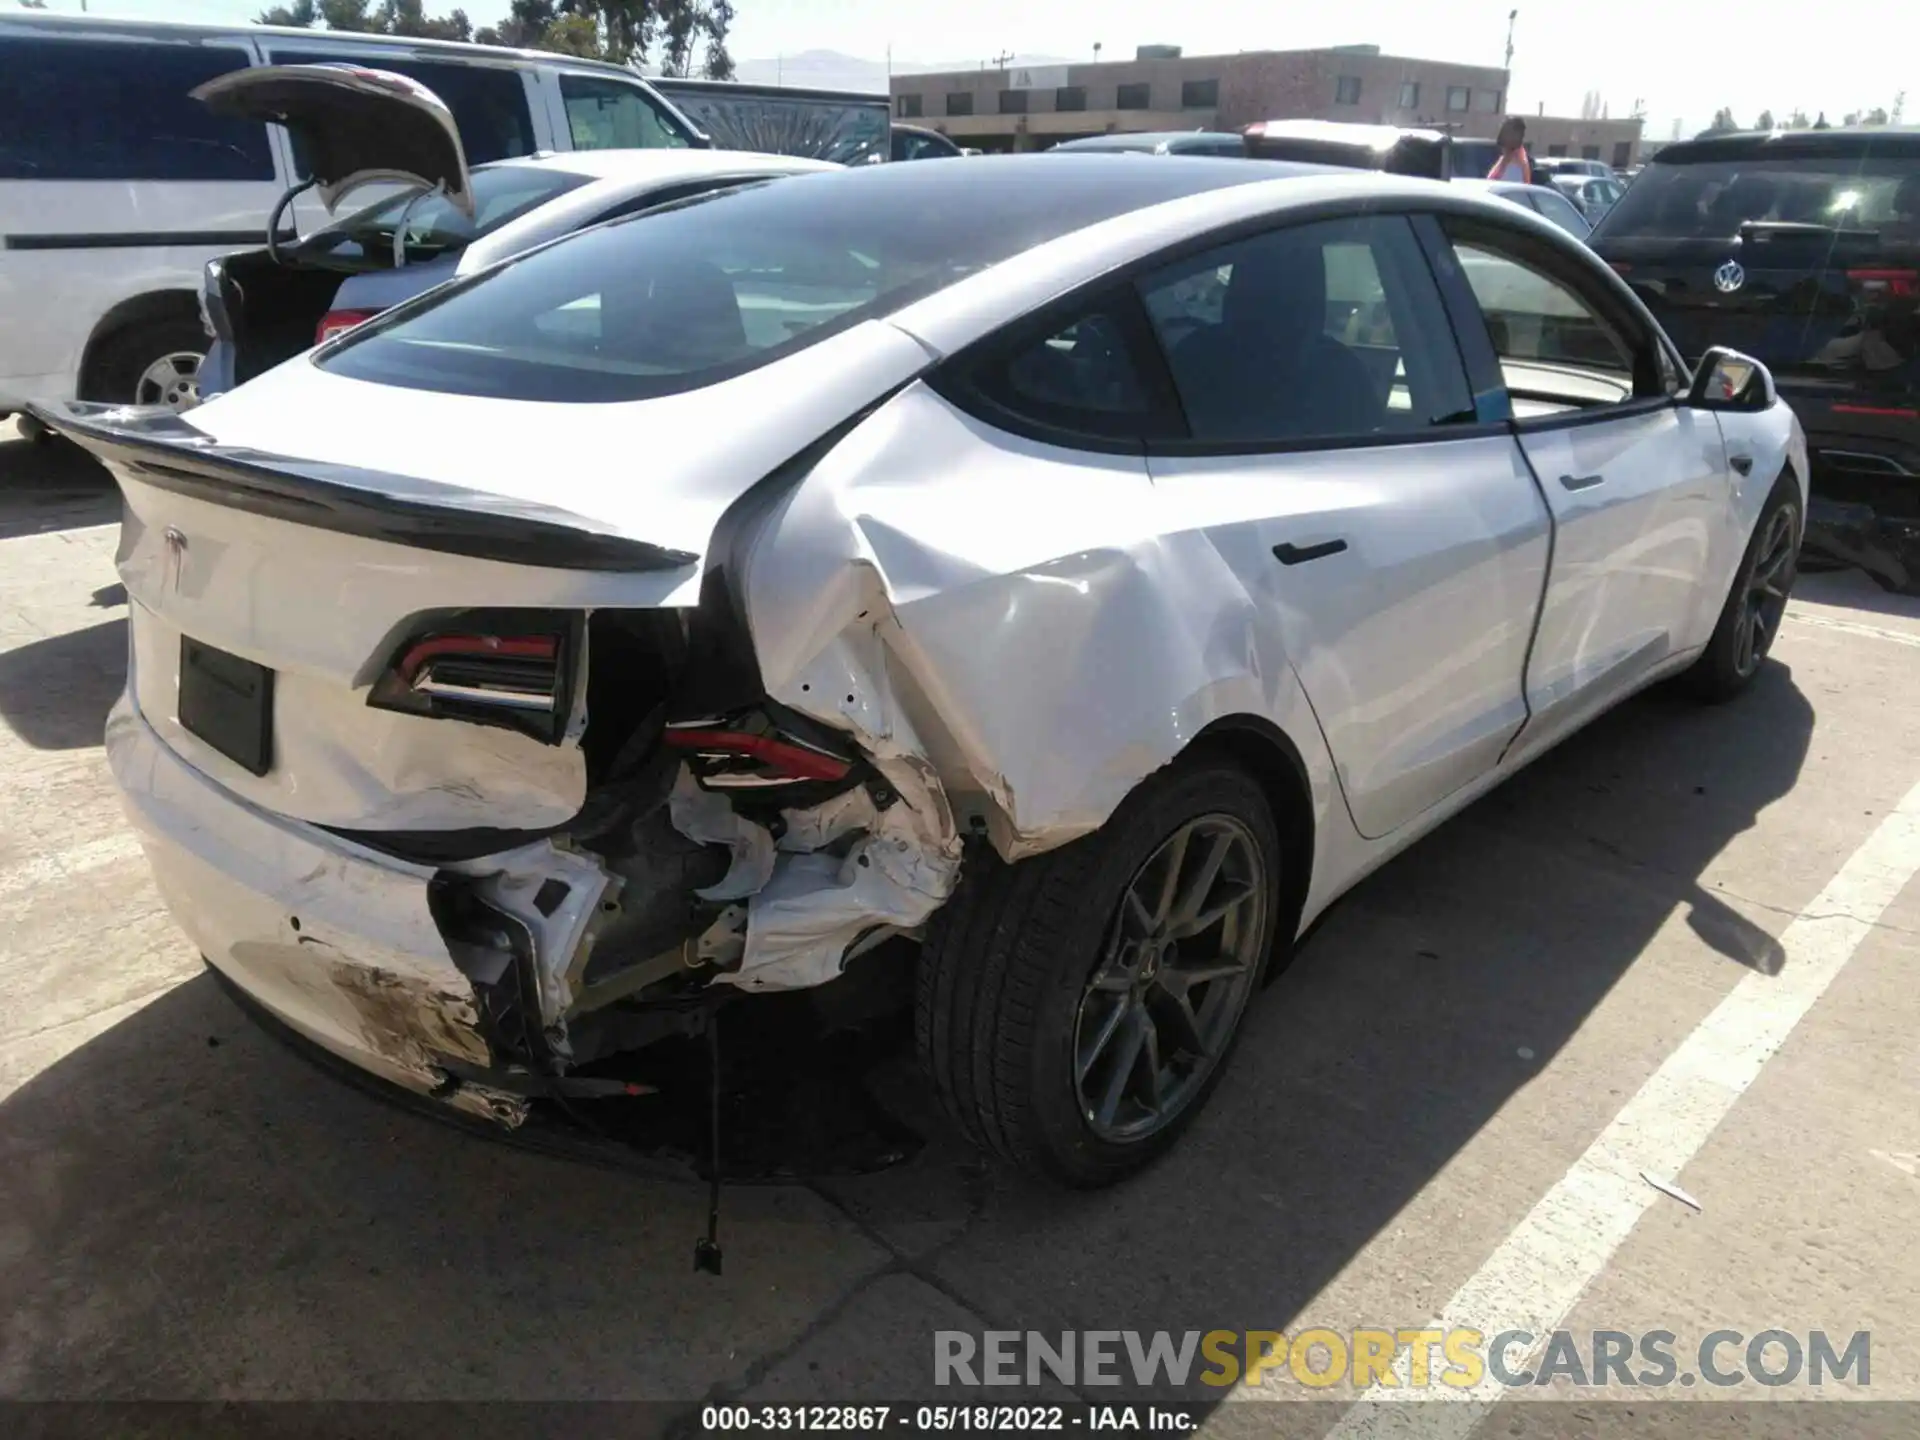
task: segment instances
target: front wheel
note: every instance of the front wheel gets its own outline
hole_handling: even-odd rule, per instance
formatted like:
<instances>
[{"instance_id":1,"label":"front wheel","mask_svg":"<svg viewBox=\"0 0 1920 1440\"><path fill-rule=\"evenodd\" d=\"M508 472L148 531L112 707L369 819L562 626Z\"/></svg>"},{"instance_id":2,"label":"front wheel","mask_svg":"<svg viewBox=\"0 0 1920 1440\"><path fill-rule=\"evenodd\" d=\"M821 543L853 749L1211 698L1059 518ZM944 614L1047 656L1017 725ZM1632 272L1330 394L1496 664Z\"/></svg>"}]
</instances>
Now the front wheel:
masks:
<instances>
[{"instance_id":1,"label":"front wheel","mask_svg":"<svg viewBox=\"0 0 1920 1440\"><path fill-rule=\"evenodd\" d=\"M1696 697L1715 702L1731 698L1749 686L1776 640L1797 570L1802 531L1800 493L1791 472L1782 475L1762 511L1709 644L1683 678Z\"/></svg>"},{"instance_id":2,"label":"front wheel","mask_svg":"<svg viewBox=\"0 0 1920 1440\"><path fill-rule=\"evenodd\" d=\"M921 963L916 1026L920 1057L946 1110L973 1142L1039 1174L1079 1188L1109 1184L1135 1172L1167 1148L1198 1112L1217 1083L1274 940L1283 848L1258 782L1235 764L1211 758L1175 766L1144 783L1097 834L1009 867L988 854L971 857L963 885L932 924Z\"/></svg>"}]
</instances>

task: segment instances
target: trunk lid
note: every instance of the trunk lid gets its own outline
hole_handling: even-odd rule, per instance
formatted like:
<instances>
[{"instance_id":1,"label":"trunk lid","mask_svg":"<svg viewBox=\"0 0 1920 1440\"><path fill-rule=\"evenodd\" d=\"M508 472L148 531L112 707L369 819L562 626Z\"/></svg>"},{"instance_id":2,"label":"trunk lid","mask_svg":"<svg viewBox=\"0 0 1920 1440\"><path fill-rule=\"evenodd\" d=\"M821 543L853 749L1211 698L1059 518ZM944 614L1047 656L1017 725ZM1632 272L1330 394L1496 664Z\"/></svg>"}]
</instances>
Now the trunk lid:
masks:
<instances>
[{"instance_id":1,"label":"trunk lid","mask_svg":"<svg viewBox=\"0 0 1920 1440\"><path fill-rule=\"evenodd\" d=\"M190 93L220 116L284 125L294 136L297 154L327 209L332 211L346 193L367 183L394 182L441 191L471 218L473 207L468 169L455 121L448 107L431 89L408 77L389 71L332 63L252 67L235 71L200 85Z\"/></svg>"},{"instance_id":2,"label":"trunk lid","mask_svg":"<svg viewBox=\"0 0 1920 1440\"><path fill-rule=\"evenodd\" d=\"M586 618L598 611L694 610L714 532L733 503L796 454L924 368L927 352L893 327L870 321L787 359L702 389L620 405L525 402L396 389L330 375L302 357L180 418L78 403L37 412L105 462L126 497L118 564L131 601L130 689L143 717L175 753L244 800L276 813L353 832L540 831L571 820L586 799ZM415 641L473 629L507 637L528 629L560 636L566 685L554 704L554 732L383 708L373 693ZM248 744L194 713L194 694L235 694L264 684L270 693L226 707L267 726L264 763L249 764ZM457 655L437 679L450 691L467 688Z\"/></svg>"}]
</instances>

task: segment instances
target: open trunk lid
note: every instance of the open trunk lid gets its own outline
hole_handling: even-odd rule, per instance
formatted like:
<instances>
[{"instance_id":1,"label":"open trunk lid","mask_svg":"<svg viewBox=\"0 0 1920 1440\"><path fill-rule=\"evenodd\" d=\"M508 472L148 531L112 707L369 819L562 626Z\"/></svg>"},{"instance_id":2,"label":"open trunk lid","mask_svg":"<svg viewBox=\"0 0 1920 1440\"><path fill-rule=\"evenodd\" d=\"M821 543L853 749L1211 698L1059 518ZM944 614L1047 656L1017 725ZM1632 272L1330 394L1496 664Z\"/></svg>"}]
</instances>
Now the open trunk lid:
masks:
<instances>
[{"instance_id":1,"label":"open trunk lid","mask_svg":"<svg viewBox=\"0 0 1920 1440\"><path fill-rule=\"evenodd\" d=\"M331 63L253 67L234 71L199 86L190 93L219 115L286 126L323 204L332 211L346 193L367 183L394 182L440 191L471 218L473 207L468 169L452 112L431 89L408 77L389 71Z\"/></svg>"}]
</instances>

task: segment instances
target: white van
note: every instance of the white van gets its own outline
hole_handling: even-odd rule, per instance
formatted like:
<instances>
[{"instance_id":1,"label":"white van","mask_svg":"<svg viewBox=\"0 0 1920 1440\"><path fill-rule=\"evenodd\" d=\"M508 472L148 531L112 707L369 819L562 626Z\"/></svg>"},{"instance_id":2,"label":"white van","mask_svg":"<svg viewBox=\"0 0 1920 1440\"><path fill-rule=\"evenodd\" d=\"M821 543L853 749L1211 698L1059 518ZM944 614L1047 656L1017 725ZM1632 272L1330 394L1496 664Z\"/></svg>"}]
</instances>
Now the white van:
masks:
<instances>
[{"instance_id":1,"label":"white van","mask_svg":"<svg viewBox=\"0 0 1920 1440\"><path fill-rule=\"evenodd\" d=\"M340 32L252 26L224 28L8 11L0 18L0 416L30 401L81 399L188 406L208 339L197 302L204 265L215 255L264 244L268 215L304 168L284 128L216 116L187 93L217 75L262 64L346 62L398 72L424 83L448 104L470 164L554 150L707 146L699 130L630 70L543 52ZM291 208L292 228L303 233L325 221L315 197L305 194Z\"/></svg>"}]
</instances>

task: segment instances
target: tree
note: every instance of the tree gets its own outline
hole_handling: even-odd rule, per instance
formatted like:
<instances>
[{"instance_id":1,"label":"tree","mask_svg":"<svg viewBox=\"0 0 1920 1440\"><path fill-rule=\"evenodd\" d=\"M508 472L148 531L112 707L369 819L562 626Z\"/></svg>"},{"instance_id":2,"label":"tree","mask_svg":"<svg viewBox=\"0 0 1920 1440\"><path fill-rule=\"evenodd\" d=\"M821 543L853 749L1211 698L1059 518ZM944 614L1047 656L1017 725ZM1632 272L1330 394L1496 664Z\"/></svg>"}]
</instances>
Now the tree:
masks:
<instances>
[{"instance_id":1,"label":"tree","mask_svg":"<svg viewBox=\"0 0 1920 1440\"><path fill-rule=\"evenodd\" d=\"M1804 110L1797 108L1792 111L1785 128L1792 130L1804 130L1812 128L1812 123Z\"/></svg>"},{"instance_id":2,"label":"tree","mask_svg":"<svg viewBox=\"0 0 1920 1440\"><path fill-rule=\"evenodd\" d=\"M627 64L657 53L661 68L671 75L692 74L696 49L704 49L702 72L710 78L732 78L733 64L724 44L735 12L731 0L512 0L509 16L497 25L483 28L473 37L482 43L527 48L540 48Z\"/></svg>"},{"instance_id":3,"label":"tree","mask_svg":"<svg viewBox=\"0 0 1920 1440\"><path fill-rule=\"evenodd\" d=\"M1716 111L1707 133L1720 133L1736 131L1740 128L1730 108L1722 107Z\"/></svg>"},{"instance_id":4,"label":"tree","mask_svg":"<svg viewBox=\"0 0 1920 1440\"><path fill-rule=\"evenodd\" d=\"M291 4L278 5L258 15L258 23L305 28L321 23L329 30L357 33L372 33L436 39L465 40L472 39L472 25L463 10L455 9L443 18L430 18L424 14L424 0L382 0L376 9L371 0L292 0Z\"/></svg>"},{"instance_id":5,"label":"tree","mask_svg":"<svg viewBox=\"0 0 1920 1440\"><path fill-rule=\"evenodd\" d=\"M1819 111L1816 120L1811 128L1815 130L1823 130L1831 128L1831 127L1825 116L1824 111Z\"/></svg>"},{"instance_id":6,"label":"tree","mask_svg":"<svg viewBox=\"0 0 1920 1440\"><path fill-rule=\"evenodd\" d=\"M1763 109L1756 119L1755 128L1762 131L1770 131L1776 128L1772 111L1768 109Z\"/></svg>"},{"instance_id":7,"label":"tree","mask_svg":"<svg viewBox=\"0 0 1920 1440\"><path fill-rule=\"evenodd\" d=\"M1890 124L1900 125L1903 121L1906 93L1904 89L1896 93L1890 112Z\"/></svg>"}]
</instances>

